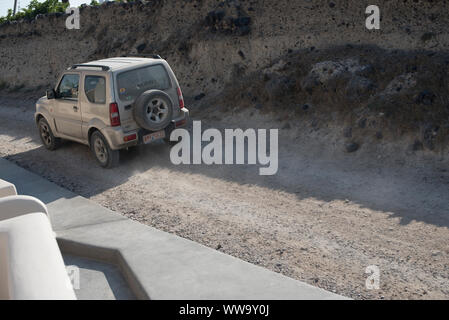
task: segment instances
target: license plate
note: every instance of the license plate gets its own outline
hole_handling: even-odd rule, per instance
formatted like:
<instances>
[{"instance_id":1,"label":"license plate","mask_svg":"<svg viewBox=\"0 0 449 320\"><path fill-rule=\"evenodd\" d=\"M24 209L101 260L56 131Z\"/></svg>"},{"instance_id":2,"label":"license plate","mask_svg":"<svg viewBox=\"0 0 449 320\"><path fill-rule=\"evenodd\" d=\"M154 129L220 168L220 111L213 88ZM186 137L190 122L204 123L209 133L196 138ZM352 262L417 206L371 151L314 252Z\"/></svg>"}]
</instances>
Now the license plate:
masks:
<instances>
[{"instance_id":1,"label":"license plate","mask_svg":"<svg viewBox=\"0 0 449 320\"><path fill-rule=\"evenodd\" d=\"M143 143L146 144L147 144L156 140L162 139L165 138L165 131L163 130L161 131L160 131L149 134L143 136Z\"/></svg>"}]
</instances>

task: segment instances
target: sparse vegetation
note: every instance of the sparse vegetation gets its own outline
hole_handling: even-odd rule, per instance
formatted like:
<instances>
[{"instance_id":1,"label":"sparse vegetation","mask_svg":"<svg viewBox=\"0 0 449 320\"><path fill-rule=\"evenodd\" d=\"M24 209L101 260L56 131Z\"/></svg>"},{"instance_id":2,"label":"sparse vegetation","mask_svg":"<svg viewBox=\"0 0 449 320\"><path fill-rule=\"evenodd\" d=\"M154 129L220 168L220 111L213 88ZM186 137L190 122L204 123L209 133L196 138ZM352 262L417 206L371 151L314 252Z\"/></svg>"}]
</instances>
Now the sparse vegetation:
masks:
<instances>
[{"instance_id":1,"label":"sparse vegetation","mask_svg":"<svg viewBox=\"0 0 449 320\"><path fill-rule=\"evenodd\" d=\"M23 19L28 20L34 19L38 14L44 14L60 12L61 13L65 12L65 11L69 5L69 1L64 3L57 0L47 0L40 2L37 0L32 0L27 8L23 8L21 11L14 14L12 9L9 9L7 15L4 17L0 17L0 24L4 23L8 21L15 21ZM102 4L95 0L90 1L90 6L99 6ZM117 2L132 2L125 0L111 0Z\"/></svg>"},{"instance_id":2,"label":"sparse vegetation","mask_svg":"<svg viewBox=\"0 0 449 320\"><path fill-rule=\"evenodd\" d=\"M14 21L23 19L28 20L34 19L38 14L43 14L59 12L64 12L69 5L69 3L63 3L56 0L47 0L40 2L37 0L32 0L28 6L15 14L14 15L12 9L9 9L6 17L0 17L0 24L9 21Z\"/></svg>"}]
</instances>

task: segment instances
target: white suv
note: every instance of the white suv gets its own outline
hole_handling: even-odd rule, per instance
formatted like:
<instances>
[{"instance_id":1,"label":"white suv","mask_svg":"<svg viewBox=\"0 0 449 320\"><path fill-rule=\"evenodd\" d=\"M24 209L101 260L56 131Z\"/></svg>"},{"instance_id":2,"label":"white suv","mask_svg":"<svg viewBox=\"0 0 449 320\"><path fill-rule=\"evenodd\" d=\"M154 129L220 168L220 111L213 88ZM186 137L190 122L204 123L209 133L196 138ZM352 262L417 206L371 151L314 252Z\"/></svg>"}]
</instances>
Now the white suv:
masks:
<instances>
[{"instance_id":1,"label":"white suv","mask_svg":"<svg viewBox=\"0 0 449 320\"><path fill-rule=\"evenodd\" d=\"M189 113L185 106L180 86L169 64L155 54L152 58L128 57L110 58L72 66L61 74L55 88L48 90L46 96L39 99L36 104L35 118L43 144L49 150L56 150L62 138L89 145L101 166L109 168L119 164L119 149L146 143L161 139L168 140L172 130L186 125Z\"/></svg>"}]
</instances>

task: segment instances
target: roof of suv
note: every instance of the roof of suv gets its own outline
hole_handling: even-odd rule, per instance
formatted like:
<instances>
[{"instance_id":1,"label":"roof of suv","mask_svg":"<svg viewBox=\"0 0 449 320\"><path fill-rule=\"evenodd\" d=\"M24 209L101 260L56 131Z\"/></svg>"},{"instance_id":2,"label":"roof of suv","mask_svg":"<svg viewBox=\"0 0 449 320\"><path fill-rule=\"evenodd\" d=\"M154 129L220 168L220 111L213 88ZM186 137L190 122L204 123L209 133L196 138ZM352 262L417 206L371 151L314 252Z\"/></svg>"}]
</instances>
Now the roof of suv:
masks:
<instances>
[{"instance_id":1,"label":"roof of suv","mask_svg":"<svg viewBox=\"0 0 449 320\"><path fill-rule=\"evenodd\" d=\"M116 57L114 58L110 58L93 61L88 62L78 66L78 68L82 69L82 65L99 65L109 67L109 70L114 72L118 70L123 69L130 67L134 67L142 65L147 65L153 63L160 62L162 59L147 58L137 57Z\"/></svg>"}]
</instances>

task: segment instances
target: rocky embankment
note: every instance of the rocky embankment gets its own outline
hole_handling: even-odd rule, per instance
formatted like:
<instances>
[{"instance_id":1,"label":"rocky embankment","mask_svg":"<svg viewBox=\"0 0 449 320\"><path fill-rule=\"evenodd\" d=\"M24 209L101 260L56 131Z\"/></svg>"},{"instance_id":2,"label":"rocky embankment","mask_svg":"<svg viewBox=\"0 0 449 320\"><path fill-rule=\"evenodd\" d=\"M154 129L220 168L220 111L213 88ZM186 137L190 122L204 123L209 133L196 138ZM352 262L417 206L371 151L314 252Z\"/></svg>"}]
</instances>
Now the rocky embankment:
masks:
<instances>
[{"instance_id":1,"label":"rocky embankment","mask_svg":"<svg viewBox=\"0 0 449 320\"><path fill-rule=\"evenodd\" d=\"M408 154L420 153L447 158L449 111L448 88L449 38L445 29L449 22L444 10L448 5L439 1L380 1L381 30L365 29L365 5L358 1L267 1L156 0L125 3L108 3L95 7L85 6L81 8L80 30L65 29L66 14L41 15L32 20L0 25L0 88L3 95L39 92L52 85L59 72L72 64L107 57L137 54L157 53L169 61L181 82L188 103L194 107L196 117L203 117L202 108L209 107L226 111L253 107L255 112L272 114L275 120L283 121L282 128L332 129L343 152L354 152L373 145L384 145L386 150Z\"/></svg>"}]
</instances>

